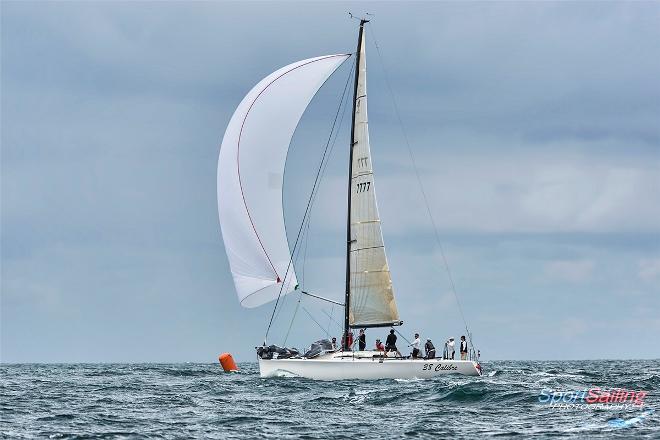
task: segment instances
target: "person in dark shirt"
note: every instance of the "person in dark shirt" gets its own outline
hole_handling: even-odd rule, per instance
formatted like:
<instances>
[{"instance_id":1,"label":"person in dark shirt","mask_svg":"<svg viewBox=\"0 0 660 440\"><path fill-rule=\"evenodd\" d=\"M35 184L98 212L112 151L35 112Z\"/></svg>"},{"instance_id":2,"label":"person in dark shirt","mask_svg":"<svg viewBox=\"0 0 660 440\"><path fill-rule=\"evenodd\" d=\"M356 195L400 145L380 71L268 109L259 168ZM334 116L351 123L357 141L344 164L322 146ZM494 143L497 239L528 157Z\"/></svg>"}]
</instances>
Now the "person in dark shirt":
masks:
<instances>
[{"instance_id":1,"label":"person in dark shirt","mask_svg":"<svg viewBox=\"0 0 660 440\"><path fill-rule=\"evenodd\" d=\"M461 336L460 347L460 352L461 360L465 360L467 359L468 351L468 345L465 336Z\"/></svg>"},{"instance_id":2,"label":"person in dark shirt","mask_svg":"<svg viewBox=\"0 0 660 440\"><path fill-rule=\"evenodd\" d=\"M401 357L401 354L396 346L397 337L393 328L392 330L391 328L390 333L387 337L385 347L386 354L388 352L395 352L397 356Z\"/></svg>"},{"instance_id":3,"label":"person in dark shirt","mask_svg":"<svg viewBox=\"0 0 660 440\"><path fill-rule=\"evenodd\" d=\"M366 348L366 338L365 331L364 329L360 329L359 334L359 339L358 337L359 343L359 349L360 351L364 351Z\"/></svg>"},{"instance_id":4,"label":"person in dark shirt","mask_svg":"<svg viewBox=\"0 0 660 440\"><path fill-rule=\"evenodd\" d=\"M425 358L428 359L434 359L436 354L436 351L434 346L429 337L426 341L424 348L425 348Z\"/></svg>"}]
</instances>

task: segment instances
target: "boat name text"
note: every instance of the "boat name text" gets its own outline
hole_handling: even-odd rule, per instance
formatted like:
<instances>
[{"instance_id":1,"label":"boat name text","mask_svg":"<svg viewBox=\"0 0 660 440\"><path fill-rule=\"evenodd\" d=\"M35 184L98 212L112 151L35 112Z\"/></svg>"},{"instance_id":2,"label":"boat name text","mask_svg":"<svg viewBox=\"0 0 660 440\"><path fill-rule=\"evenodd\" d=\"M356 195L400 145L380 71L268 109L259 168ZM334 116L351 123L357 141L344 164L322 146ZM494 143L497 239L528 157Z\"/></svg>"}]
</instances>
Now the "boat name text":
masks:
<instances>
[{"instance_id":1,"label":"boat name text","mask_svg":"<svg viewBox=\"0 0 660 440\"><path fill-rule=\"evenodd\" d=\"M457 366L453 364L445 364L447 365L439 364L435 365L435 369L433 363L429 363L431 364L424 364L422 370L429 370L427 371L433 370L437 372L437 371L450 370L457 370Z\"/></svg>"}]
</instances>

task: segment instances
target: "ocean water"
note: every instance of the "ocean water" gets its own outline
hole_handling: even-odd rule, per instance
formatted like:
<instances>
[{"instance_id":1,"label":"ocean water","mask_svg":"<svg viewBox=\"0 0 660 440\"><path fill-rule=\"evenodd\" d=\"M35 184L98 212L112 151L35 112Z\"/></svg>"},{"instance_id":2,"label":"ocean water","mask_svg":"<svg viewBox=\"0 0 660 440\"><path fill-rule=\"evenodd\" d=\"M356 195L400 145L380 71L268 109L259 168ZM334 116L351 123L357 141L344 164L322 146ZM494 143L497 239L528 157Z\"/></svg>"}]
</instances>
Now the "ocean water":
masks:
<instances>
[{"instance_id":1,"label":"ocean water","mask_svg":"<svg viewBox=\"0 0 660 440\"><path fill-rule=\"evenodd\" d=\"M660 405L660 361L484 362L484 377L447 376L431 380L391 380L320 382L297 378L260 379L256 363L239 364L240 373L226 373L216 364L139 364L1 365L0 437L9 438L275 438L325 439L414 438L458 438L505 437L538 438L660 438ZM647 392L642 405L629 408L582 404L564 407L538 402L554 391L569 392L596 387L607 389L619 388Z\"/></svg>"}]
</instances>

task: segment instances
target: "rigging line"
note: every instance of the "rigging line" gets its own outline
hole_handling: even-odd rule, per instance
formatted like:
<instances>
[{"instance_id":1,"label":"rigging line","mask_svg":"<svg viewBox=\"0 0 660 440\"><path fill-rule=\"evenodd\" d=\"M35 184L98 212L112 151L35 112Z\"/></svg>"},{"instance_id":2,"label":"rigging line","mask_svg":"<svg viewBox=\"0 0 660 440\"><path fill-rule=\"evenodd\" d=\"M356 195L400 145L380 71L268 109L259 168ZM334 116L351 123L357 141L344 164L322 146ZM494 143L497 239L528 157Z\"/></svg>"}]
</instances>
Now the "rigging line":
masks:
<instances>
[{"instance_id":1,"label":"rigging line","mask_svg":"<svg viewBox=\"0 0 660 440\"><path fill-rule=\"evenodd\" d=\"M343 111L336 130L331 134L331 138L334 134L334 139L333 139L324 162L322 158L321 164L322 168L319 183L313 190L313 196L312 205L317 197L323 177L331 158L331 156L338 138L340 129L343 125L343 122L348 106L343 104L347 85L350 83L350 79L353 78L354 73L355 57L353 60L345 86L344 93L340 102L339 110L343 107ZM309 223L311 216L311 210L307 220Z\"/></svg>"},{"instance_id":2,"label":"rigging line","mask_svg":"<svg viewBox=\"0 0 660 440\"><path fill-rule=\"evenodd\" d=\"M328 326L326 331L326 335L329 335L330 329L330 325L331 325L333 321L332 316L334 312L334 305L333 303L329 317L329 319ZM327 316L327 313L326 314Z\"/></svg>"},{"instance_id":3,"label":"rigging line","mask_svg":"<svg viewBox=\"0 0 660 440\"><path fill-rule=\"evenodd\" d=\"M319 184L314 195L314 199L312 203L313 204L318 194L321 183L335 147L337 140L339 136L339 131L343 125L343 121L345 117L348 105L344 105L340 120L338 126L337 130L335 130L334 140L333 140L328 153L328 156L322 169ZM350 83L350 79L353 78L354 72L355 58L351 66L349 77L347 80L347 84ZM344 103L343 98L340 107ZM346 99L346 104L348 101ZM311 218L311 212L310 215Z\"/></svg>"},{"instance_id":4,"label":"rigging line","mask_svg":"<svg viewBox=\"0 0 660 440\"><path fill-rule=\"evenodd\" d=\"M283 346L286 346L287 341L294 322L297 315L298 309L303 295L304 283L304 271L306 256L307 241L305 241L305 253L303 257L303 273L302 280L300 286L300 290L299 297L286 334L284 339ZM282 312L286 296L282 299L282 304L277 312L275 316L275 320L277 320ZM298 252L295 258L294 267L300 256L300 252ZM308 232L307 228L306 234Z\"/></svg>"},{"instance_id":5,"label":"rigging line","mask_svg":"<svg viewBox=\"0 0 660 440\"><path fill-rule=\"evenodd\" d=\"M264 346L266 342L282 293L289 272L293 261L301 234L312 202L315 189L317 186L322 168L322 165L327 153L332 137L334 130L346 92L348 86L349 80L351 76L349 75L346 82L337 111L335 115L322 157L307 204L303 217L303 220L297 234L292 253L287 266L273 311L266 332L264 339Z\"/></svg>"},{"instance_id":6,"label":"rigging line","mask_svg":"<svg viewBox=\"0 0 660 440\"><path fill-rule=\"evenodd\" d=\"M283 346L286 346L286 342L288 339L289 334L291 330L297 314L300 303L302 299L303 293L301 288L299 293L299 297L290 322L283 344ZM276 321L279 317L284 309L284 305L288 297L284 296L275 316L274 320ZM300 257L301 251L299 246L297 249L294 249L294 253L295 257L293 263L295 267Z\"/></svg>"},{"instance_id":7,"label":"rigging line","mask_svg":"<svg viewBox=\"0 0 660 440\"><path fill-rule=\"evenodd\" d=\"M310 238L311 218L313 211L313 207L320 190L327 167L332 157L332 154L341 130L348 106L343 104L348 103L348 99L344 100L343 96L340 105L340 109L343 105L343 110L337 128L334 133L334 137L324 163L322 159L322 169L318 184L313 191L312 202L307 220L306 232L303 239L305 243L305 247L303 259L303 279L302 283L303 289L305 284L304 277L305 279L305 272L307 249ZM347 79L347 84L350 83L351 78L353 78L354 72L355 58L354 58L349 71L349 76Z\"/></svg>"},{"instance_id":8,"label":"rigging line","mask_svg":"<svg viewBox=\"0 0 660 440\"><path fill-rule=\"evenodd\" d=\"M342 325L338 323L333 319L331 315L330 315L322 309L321 311L325 314L330 318L330 322L328 326L328 333L329 331L330 323L334 323L343 333L343 325Z\"/></svg>"},{"instance_id":9,"label":"rigging line","mask_svg":"<svg viewBox=\"0 0 660 440\"><path fill-rule=\"evenodd\" d=\"M396 333L397 333L410 345L411 345L410 341L402 334L395 328L393 326L392 329L394 329Z\"/></svg>"},{"instance_id":10,"label":"rigging line","mask_svg":"<svg viewBox=\"0 0 660 440\"><path fill-rule=\"evenodd\" d=\"M324 156L321 160L321 164L323 167L320 177L317 174L318 182L315 188L312 189L311 203L309 206L309 213L306 219L303 217L303 225L306 221L305 231L301 237L305 244L305 250L303 260L303 282L302 286L304 286L304 267L306 259L307 245L309 241L309 231L311 220L312 209L320 188L321 183L331 155L339 134L339 131L342 125L347 106L344 104L344 111L336 130L334 129L334 125L336 122L336 114L333 123L333 128L330 133L330 137L332 138L334 130L334 140L330 147L328 154L326 155L324 150ZM300 256L301 250L301 246L295 246L293 252L295 258L293 262L294 266L296 265ZM286 296L284 296L277 312L273 320L277 320L282 312L284 303L286 302ZM353 59L347 84L352 76L355 60ZM344 94L341 99L338 110L339 111L344 103ZM327 141L325 150L328 150ZM295 318L295 313L293 319Z\"/></svg>"},{"instance_id":11,"label":"rigging line","mask_svg":"<svg viewBox=\"0 0 660 440\"><path fill-rule=\"evenodd\" d=\"M303 260L302 275L301 290L304 290L305 282L305 273L307 249L310 238L311 217L313 212L312 208L313 208L316 198L320 190L320 186L322 182L327 166L331 159L335 144L336 144L348 106L343 104L349 101L342 98L340 102L340 109L342 105L344 109L337 128L334 134L334 139L330 147L325 163L322 162L323 167L319 181L319 183L313 195L312 203L306 223L306 228L303 236L304 246ZM290 331L296 316L298 305L296 305L296 309L291 319L287 336L283 345L285 346ZM348 83L353 76L355 60L354 59L350 69ZM300 247L298 247L296 258L294 262L294 266L296 264L300 255ZM277 320L283 308L281 306L274 319ZM283 302L287 299L284 296Z\"/></svg>"},{"instance_id":12,"label":"rigging line","mask_svg":"<svg viewBox=\"0 0 660 440\"><path fill-rule=\"evenodd\" d=\"M346 106L344 106L344 111L340 120L339 125L334 135L335 136L324 164L325 150L327 150L327 142L320 164L323 168L320 178L316 175L319 182L317 186L312 188L312 198L309 214L307 217L307 223L305 232L303 234L303 240L305 243L304 256L303 254L302 283L300 284L304 289L305 281L304 282L307 251L307 245L309 241L309 230L311 222L311 210L319 190L320 184L322 180L328 163L339 134L344 118ZM295 254L295 260L293 261L294 267L296 266L300 255L300 247L293 247L292 258ZM284 302L286 302L286 295L282 301L280 308L274 318L271 315L271 322L278 319L283 307ZM355 59L354 57L349 70L349 77L347 83L352 77L353 71L353 67L355 64ZM338 110L338 112L343 104L345 92L345 90L341 98ZM336 122L336 115L335 117L330 134L330 138L332 138L334 126ZM278 302L282 291L282 285L278 294ZM296 246L298 242L298 237L300 237L300 230L299 230L296 242ZM302 219L301 228L305 223L305 218ZM278 305L276 300L275 309L277 309ZM292 321L295 317L295 312L292 319ZM287 267L287 275L288 273L289 267ZM266 335L268 334L268 329Z\"/></svg>"},{"instance_id":13,"label":"rigging line","mask_svg":"<svg viewBox=\"0 0 660 440\"><path fill-rule=\"evenodd\" d=\"M302 290L301 291L302 293L308 296L324 301L343 307L345 305L344 304L315 294Z\"/></svg>"},{"instance_id":14,"label":"rigging line","mask_svg":"<svg viewBox=\"0 0 660 440\"><path fill-rule=\"evenodd\" d=\"M309 240L309 233L311 222L312 209L320 188L328 164L331 158L334 147L339 136L339 132L341 129L346 111L347 105L343 104L349 100L344 101L345 91L340 101L338 112L342 107L344 108L337 128L334 132L334 139L326 156L325 151L320 164L323 168L320 177L318 177L318 185L312 189L312 198L308 215L306 221L305 231L301 237L305 244L304 247L301 288L304 289L305 268L306 264L307 248ZM296 265L300 256L300 247L293 249L293 254L296 254L293 264ZM347 80L348 84L353 76L353 68L355 64L355 59L353 59ZM280 308L275 316L274 320L277 320L282 310L283 305L286 300L286 295L282 301ZM333 135L332 129L330 133L330 139ZM333 128L336 121L336 115L333 124ZM327 151L327 142L325 148ZM302 223L305 224L305 218ZM295 318L295 312L292 320Z\"/></svg>"},{"instance_id":15,"label":"rigging line","mask_svg":"<svg viewBox=\"0 0 660 440\"><path fill-rule=\"evenodd\" d=\"M293 253L294 257L293 262L294 268L297 263L300 257L301 251L300 245L297 249L294 249ZM277 320L284 309L284 305L287 299L286 295L282 298L282 302L276 314L274 320ZM294 315L292 318L292 323L296 313L294 310ZM304 238L304 233L303 236ZM301 294L302 296L302 291ZM285 345L287 344L282 344Z\"/></svg>"},{"instance_id":16,"label":"rigging line","mask_svg":"<svg viewBox=\"0 0 660 440\"><path fill-rule=\"evenodd\" d=\"M314 183L301 225L299 229L288 266L284 278L286 279L292 264L296 264L300 255L300 246L298 246L303 229L307 223L308 228L311 216L311 209L315 199L323 174L322 172L320 178L318 170ZM337 132L335 128L337 120L337 115L340 111L344 101L344 97L346 93L346 88L351 76L350 74L341 97L339 105L332 124L328 140L326 141L324 151L320 162L319 167L323 166L325 159L325 165L329 161L326 159L328 150L328 144L332 138L333 134ZM278 310L278 305L282 292L283 284L280 289L273 313L277 312L274 319L272 315L266 335L266 338L273 320L278 318L282 310L283 303L286 301L286 296L282 299L282 303ZM339 135L335 135L335 142L337 137ZM343 114L340 123L343 121ZM305 237L305 233L301 236ZM353 61L351 68L352 71Z\"/></svg>"},{"instance_id":17,"label":"rigging line","mask_svg":"<svg viewBox=\"0 0 660 440\"><path fill-rule=\"evenodd\" d=\"M305 311L312 320L314 322L320 327L322 331L325 331L324 327L320 324L318 322L304 306L301 306L302 310Z\"/></svg>"},{"instance_id":18,"label":"rigging line","mask_svg":"<svg viewBox=\"0 0 660 440\"><path fill-rule=\"evenodd\" d=\"M373 24L368 28L371 32L377 52L381 66L383 70L386 84L388 88L393 105L404 139L411 161L420 189L426 208L427 212L433 228L436 241L441 254L445 269L447 273L453 295L455 299L469 339L470 344L474 346L465 316L456 290L455 285L439 235L437 227L433 216L430 207L422 182L419 172L409 140L408 136L401 117L393 90L390 83L383 59L375 34Z\"/></svg>"},{"instance_id":19,"label":"rigging line","mask_svg":"<svg viewBox=\"0 0 660 440\"><path fill-rule=\"evenodd\" d=\"M288 328L283 344L285 346L290 332L295 319L297 315L298 307L304 293L305 277L305 265L306 261L307 247L309 232L309 227L310 223L309 220L311 217L311 211L310 213L310 217L308 217L307 225L303 234L304 248L303 258L302 275L302 280L300 283L300 288L299 299L297 303ZM286 300L286 296L282 299L282 303L279 308L276 314L274 320L277 320L282 312L284 304ZM301 248L299 245L298 249L294 250L296 254L294 262L294 266L296 265L300 257L301 252Z\"/></svg>"},{"instance_id":20,"label":"rigging line","mask_svg":"<svg viewBox=\"0 0 660 440\"><path fill-rule=\"evenodd\" d=\"M307 223L306 230L304 236L304 247L302 267L301 289L304 289L305 285L305 274L306 262L307 252L309 240L311 220L311 216L312 212L310 212Z\"/></svg>"},{"instance_id":21,"label":"rigging line","mask_svg":"<svg viewBox=\"0 0 660 440\"><path fill-rule=\"evenodd\" d=\"M299 295L298 301L296 302L296 306L293 314L286 334L282 346L286 346L287 341L298 311L303 294L304 284L304 261L303 263L303 279L300 290ZM275 320L277 320L282 312L284 303L286 296L282 299L282 304L279 309L275 316ZM300 256L300 248L298 248L294 263L295 266ZM306 253L306 246L305 251Z\"/></svg>"},{"instance_id":22,"label":"rigging line","mask_svg":"<svg viewBox=\"0 0 660 440\"><path fill-rule=\"evenodd\" d=\"M284 341L283 346L286 347L286 343L288 339L291 330L296 316L299 309L302 298L302 292L301 292L298 299L295 310L285 337Z\"/></svg>"}]
</instances>

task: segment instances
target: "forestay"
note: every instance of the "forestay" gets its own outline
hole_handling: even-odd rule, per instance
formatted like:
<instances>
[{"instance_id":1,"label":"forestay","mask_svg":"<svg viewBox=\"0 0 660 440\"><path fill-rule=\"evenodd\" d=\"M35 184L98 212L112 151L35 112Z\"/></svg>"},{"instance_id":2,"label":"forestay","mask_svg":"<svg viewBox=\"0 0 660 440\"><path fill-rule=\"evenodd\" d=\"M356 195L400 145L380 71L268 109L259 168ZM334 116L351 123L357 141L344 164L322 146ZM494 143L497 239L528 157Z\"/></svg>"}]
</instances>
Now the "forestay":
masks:
<instances>
[{"instance_id":1,"label":"forestay","mask_svg":"<svg viewBox=\"0 0 660 440\"><path fill-rule=\"evenodd\" d=\"M351 198L350 289L349 324L354 327L365 326L391 325L399 322L399 316L394 296L391 278L384 246L376 198L369 140L367 110L365 45L363 33L361 45L355 112L351 185Z\"/></svg>"},{"instance_id":2,"label":"forestay","mask_svg":"<svg viewBox=\"0 0 660 440\"><path fill-rule=\"evenodd\" d=\"M327 79L350 55L338 54L302 60L282 68L262 80L244 98L233 115L224 136L219 156L217 180L219 216L223 239L239 301L244 307L255 307L276 299L281 290L283 294L293 291L297 283L293 266L288 268L291 255L286 236L282 203L282 185L287 152L297 124L312 98Z\"/></svg>"}]
</instances>

